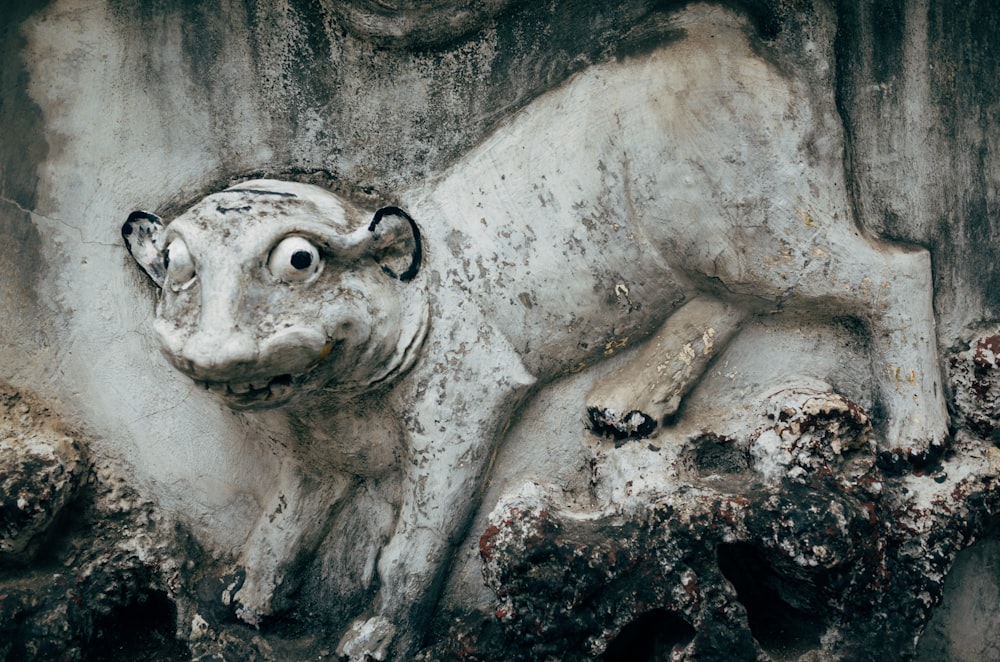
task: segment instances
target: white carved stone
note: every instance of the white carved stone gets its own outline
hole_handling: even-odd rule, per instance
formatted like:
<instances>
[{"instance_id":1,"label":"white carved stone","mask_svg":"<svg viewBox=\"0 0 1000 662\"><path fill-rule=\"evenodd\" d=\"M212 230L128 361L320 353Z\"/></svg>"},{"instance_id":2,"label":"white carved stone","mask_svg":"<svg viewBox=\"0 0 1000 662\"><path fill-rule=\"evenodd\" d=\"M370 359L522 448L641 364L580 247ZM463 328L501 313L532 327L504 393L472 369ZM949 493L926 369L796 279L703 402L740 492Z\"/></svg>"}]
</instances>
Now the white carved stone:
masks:
<instances>
[{"instance_id":1,"label":"white carved stone","mask_svg":"<svg viewBox=\"0 0 1000 662\"><path fill-rule=\"evenodd\" d=\"M249 180L208 196L167 224L148 212L135 212L122 230L133 256L160 290L153 330L166 360L194 381L195 397L215 396L263 429L283 464L240 556L246 579L233 596L241 619L255 625L286 606L298 557L317 549L343 505L359 498L358 478L374 486L362 511L372 519L353 553L365 586L378 579L378 597L346 633L338 650L352 659L402 657L416 645L445 566L464 532L512 414L541 386L635 347L634 354L573 403L580 421L647 436L679 414L685 397L740 330L776 313L820 321L846 317L861 321L871 348L871 379L886 416L875 431L880 448L922 451L946 438L948 421L938 365L929 253L886 243L861 233L846 195L841 131L804 90L750 47L742 20L723 10L700 7L678 21L687 37L646 54L592 67L522 109L447 170L399 196L400 206L368 210L314 185L274 180Z\"/></svg>"}]
</instances>

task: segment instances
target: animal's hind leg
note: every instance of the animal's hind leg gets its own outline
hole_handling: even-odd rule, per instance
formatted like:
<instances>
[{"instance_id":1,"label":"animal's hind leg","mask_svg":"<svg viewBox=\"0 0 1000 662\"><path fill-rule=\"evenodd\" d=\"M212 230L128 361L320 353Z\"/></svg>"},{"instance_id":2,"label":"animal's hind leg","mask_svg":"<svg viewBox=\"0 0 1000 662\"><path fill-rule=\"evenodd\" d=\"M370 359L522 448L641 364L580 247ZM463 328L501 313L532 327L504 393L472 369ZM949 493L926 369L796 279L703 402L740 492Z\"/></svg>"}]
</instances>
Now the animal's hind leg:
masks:
<instances>
[{"instance_id":1,"label":"animal's hind leg","mask_svg":"<svg viewBox=\"0 0 1000 662\"><path fill-rule=\"evenodd\" d=\"M746 315L745 311L724 301L706 296L699 296L687 302L670 316L657 332L640 347L636 356L614 374L594 386L587 397L587 407L591 425L596 431L607 432L619 437L648 435L666 417L676 412L684 395L696 384L711 361L733 336Z\"/></svg>"},{"instance_id":2,"label":"animal's hind leg","mask_svg":"<svg viewBox=\"0 0 1000 662\"><path fill-rule=\"evenodd\" d=\"M933 306L933 283L930 254L926 251L905 251L894 249L884 252L884 271L878 283L871 284L879 290L871 321L875 364L874 371L887 416L886 439L890 448L910 448L916 451L926 450L929 446L942 443L947 435L948 420L937 351L936 324Z\"/></svg>"},{"instance_id":3,"label":"animal's hind leg","mask_svg":"<svg viewBox=\"0 0 1000 662\"><path fill-rule=\"evenodd\" d=\"M852 238L842 238L835 249L837 255L825 265L825 273L803 273L798 285L783 298L786 305L792 306L798 298L803 308L824 308L827 301L841 313L847 313L866 321L871 334L873 373L886 418L884 432L888 448L909 448L919 452L942 442L947 435L948 420L938 360L933 301L933 283L929 252L867 241L856 235Z\"/></svg>"}]
</instances>

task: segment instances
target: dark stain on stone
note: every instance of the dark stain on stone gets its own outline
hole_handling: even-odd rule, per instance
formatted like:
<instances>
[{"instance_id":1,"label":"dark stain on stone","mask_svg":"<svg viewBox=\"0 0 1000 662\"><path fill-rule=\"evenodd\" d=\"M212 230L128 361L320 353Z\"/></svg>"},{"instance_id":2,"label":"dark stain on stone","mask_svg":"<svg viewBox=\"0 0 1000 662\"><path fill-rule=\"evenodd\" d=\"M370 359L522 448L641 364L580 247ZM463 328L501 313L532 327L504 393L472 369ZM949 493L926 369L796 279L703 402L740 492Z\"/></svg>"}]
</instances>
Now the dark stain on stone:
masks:
<instances>
[{"instance_id":1,"label":"dark stain on stone","mask_svg":"<svg viewBox=\"0 0 1000 662\"><path fill-rule=\"evenodd\" d=\"M907 0L879 0L871 3L859 3L865 19L871 30L871 64L874 81L880 83L902 82L905 45L906 11Z\"/></svg>"},{"instance_id":2,"label":"dark stain on stone","mask_svg":"<svg viewBox=\"0 0 1000 662\"><path fill-rule=\"evenodd\" d=\"M691 442L689 451L693 465L703 475L740 473L749 469L749 458L745 446L738 444L734 438L710 433L698 436Z\"/></svg>"},{"instance_id":3,"label":"dark stain on stone","mask_svg":"<svg viewBox=\"0 0 1000 662\"><path fill-rule=\"evenodd\" d=\"M406 3L344 3L343 8L314 0L292 0L284 5L239 2L219 11L179 0L147 4L108 0L135 72L167 116L182 112L173 89L178 78L190 81L189 93L210 112L223 163L240 158L231 148L242 143L239 123L226 120L241 115L235 100L251 100L262 118L268 118L269 136L257 139L268 144L276 171L296 167L328 169L358 185L399 190L448 165L519 108L591 64L644 53L682 37L670 15L687 4L684 0L626 0L620 3L593 3L588 0L558 0L552 3L512 2L496 21L487 10L478 29L434 25L441 36L412 32L428 16L442 15L442 5ZM783 12L800 1L752 0L728 3L746 10L765 38L780 28ZM348 15L367 14L377 18L376 24L402 25L409 33L365 36L353 28ZM417 23L398 23L408 16L416 16ZM406 150L399 150L399 137L406 136ZM180 58L182 71L170 64ZM381 93L392 88L391 99Z\"/></svg>"},{"instance_id":4,"label":"dark stain on stone","mask_svg":"<svg viewBox=\"0 0 1000 662\"><path fill-rule=\"evenodd\" d=\"M885 238L910 241L928 247L933 255L939 311L943 318L966 315L964 310L952 310L968 299L950 294L965 287L982 301L981 319L994 319L1000 312L1000 267L994 251L975 248L1000 245L1000 189L995 185L998 165L996 132L988 128L1000 123L1000 87L996 83L1000 60L1000 15L996 3L985 0L961 3L932 3L928 9L908 0L866 0L839 4L836 47L837 101L845 127L850 189L861 219ZM919 186L911 186L908 178L900 175L900 161L934 164ZM899 146L904 151L890 162L884 159L887 145ZM906 104L920 103L921 111L914 117Z\"/></svg>"},{"instance_id":5,"label":"dark stain on stone","mask_svg":"<svg viewBox=\"0 0 1000 662\"><path fill-rule=\"evenodd\" d=\"M657 427L657 422L652 417L638 410L633 410L621 415L606 409L592 406L587 408L588 429L596 435L615 439L616 448L620 447L630 440L643 439L651 435Z\"/></svg>"},{"instance_id":6,"label":"dark stain on stone","mask_svg":"<svg viewBox=\"0 0 1000 662\"><path fill-rule=\"evenodd\" d=\"M34 286L44 278L45 265L41 252L41 239L29 212L37 205L38 167L48 156L49 146L45 138L42 111L28 95L29 76L23 52L27 42L20 29L25 20L48 5L46 0L0 3L0 102L0 124L3 128L3 138L0 143L0 234L4 239L0 244L0 264L6 265L4 278L0 279L0 297L4 302L6 319L16 326L31 318L39 300Z\"/></svg>"},{"instance_id":7,"label":"dark stain on stone","mask_svg":"<svg viewBox=\"0 0 1000 662\"><path fill-rule=\"evenodd\" d=\"M941 167L939 220L932 241L937 251L935 264L944 263L950 266L959 282L967 283L979 292L985 307L983 318L996 317L1000 312L1000 272L995 250L979 250L975 247L1000 245L1000 189L997 185L997 173L1000 168L996 128L1000 123L1000 85L996 83L1000 64L1000 12L996 3L988 0L978 0L964 3L933 4L928 14L929 101L938 121L939 145L925 157ZM942 283L939 275L938 288L955 286L949 282ZM962 241L954 240L960 234ZM937 259L943 253L944 260Z\"/></svg>"},{"instance_id":8,"label":"dark stain on stone","mask_svg":"<svg viewBox=\"0 0 1000 662\"><path fill-rule=\"evenodd\" d=\"M251 206L229 207L224 207L218 204L215 210L221 214L226 214L232 212L249 212L252 208Z\"/></svg>"}]
</instances>

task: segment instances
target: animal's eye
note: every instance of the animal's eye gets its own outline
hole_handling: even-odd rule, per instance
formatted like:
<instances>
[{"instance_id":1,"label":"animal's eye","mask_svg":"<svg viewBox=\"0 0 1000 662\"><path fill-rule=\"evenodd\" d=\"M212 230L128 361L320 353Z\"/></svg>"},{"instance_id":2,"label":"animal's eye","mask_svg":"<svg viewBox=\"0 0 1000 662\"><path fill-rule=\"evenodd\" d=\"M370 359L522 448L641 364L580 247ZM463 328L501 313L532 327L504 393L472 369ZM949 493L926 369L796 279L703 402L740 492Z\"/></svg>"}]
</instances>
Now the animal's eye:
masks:
<instances>
[{"instance_id":1,"label":"animal's eye","mask_svg":"<svg viewBox=\"0 0 1000 662\"><path fill-rule=\"evenodd\" d=\"M195 269L193 260L184 241L176 237L168 246L164 254L163 260L168 282L176 289L184 288L195 277Z\"/></svg>"},{"instance_id":2,"label":"animal's eye","mask_svg":"<svg viewBox=\"0 0 1000 662\"><path fill-rule=\"evenodd\" d=\"M272 251L268 263L268 267L274 277L284 282L299 282L307 280L319 271L321 263L318 249L310 242L302 237L290 235L277 244Z\"/></svg>"}]
</instances>

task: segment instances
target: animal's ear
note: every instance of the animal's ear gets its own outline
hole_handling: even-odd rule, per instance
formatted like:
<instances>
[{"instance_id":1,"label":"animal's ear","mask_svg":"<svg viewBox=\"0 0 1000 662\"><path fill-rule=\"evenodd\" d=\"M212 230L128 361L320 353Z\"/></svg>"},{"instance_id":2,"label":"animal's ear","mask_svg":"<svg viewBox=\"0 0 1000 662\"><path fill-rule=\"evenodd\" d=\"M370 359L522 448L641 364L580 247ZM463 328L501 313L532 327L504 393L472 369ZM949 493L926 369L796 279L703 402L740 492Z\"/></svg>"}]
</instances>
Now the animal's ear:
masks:
<instances>
[{"instance_id":1,"label":"animal's ear","mask_svg":"<svg viewBox=\"0 0 1000 662\"><path fill-rule=\"evenodd\" d=\"M159 216L143 211L133 211L122 226L121 233L126 247L139 266L154 283L158 287L162 288L166 275L163 257L163 252L159 239L163 229L163 225Z\"/></svg>"},{"instance_id":2,"label":"animal's ear","mask_svg":"<svg viewBox=\"0 0 1000 662\"><path fill-rule=\"evenodd\" d=\"M413 279L419 271L422 261L422 243L419 229L415 222L404 210L394 206L388 206L377 210L368 228L374 239L368 250L380 264L383 271L390 276L405 282Z\"/></svg>"}]
</instances>

